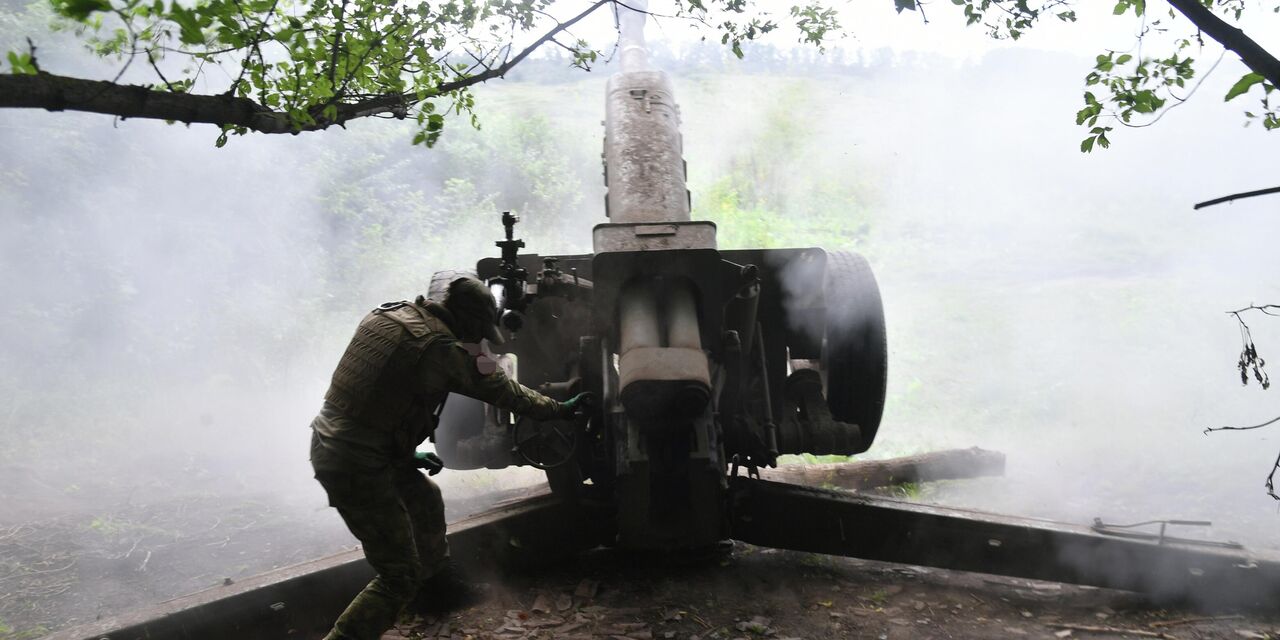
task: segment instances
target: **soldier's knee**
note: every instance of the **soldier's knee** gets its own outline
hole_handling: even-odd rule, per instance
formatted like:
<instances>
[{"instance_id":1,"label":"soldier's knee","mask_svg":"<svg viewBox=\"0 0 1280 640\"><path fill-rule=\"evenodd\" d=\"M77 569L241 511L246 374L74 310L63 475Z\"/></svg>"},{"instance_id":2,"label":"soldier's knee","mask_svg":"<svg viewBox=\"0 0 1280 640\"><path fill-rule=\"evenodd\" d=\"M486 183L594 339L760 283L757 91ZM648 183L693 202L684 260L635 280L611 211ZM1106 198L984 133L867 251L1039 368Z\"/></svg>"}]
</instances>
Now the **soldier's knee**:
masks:
<instances>
[{"instance_id":1,"label":"soldier's knee","mask_svg":"<svg viewBox=\"0 0 1280 640\"><path fill-rule=\"evenodd\" d=\"M424 478L427 486L428 495L431 500L436 503L443 503L443 499L442 492L438 484L428 478Z\"/></svg>"},{"instance_id":2,"label":"soldier's knee","mask_svg":"<svg viewBox=\"0 0 1280 640\"><path fill-rule=\"evenodd\" d=\"M394 572L379 574L376 579L377 584L376 588L382 596L401 605L408 603L415 595L419 586L426 576L422 567L416 563L414 565Z\"/></svg>"},{"instance_id":3,"label":"soldier's knee","mask_svg":"<svg viewBox=\"0 0 1280 640\"><path fill-rule=\"evenodd\" d=\"M415 497L419 500L425 500L438 504L444 502L440 487L424 474L413 468L397 470L396 483L402 497Z\"/></svg>"}]
</instances>

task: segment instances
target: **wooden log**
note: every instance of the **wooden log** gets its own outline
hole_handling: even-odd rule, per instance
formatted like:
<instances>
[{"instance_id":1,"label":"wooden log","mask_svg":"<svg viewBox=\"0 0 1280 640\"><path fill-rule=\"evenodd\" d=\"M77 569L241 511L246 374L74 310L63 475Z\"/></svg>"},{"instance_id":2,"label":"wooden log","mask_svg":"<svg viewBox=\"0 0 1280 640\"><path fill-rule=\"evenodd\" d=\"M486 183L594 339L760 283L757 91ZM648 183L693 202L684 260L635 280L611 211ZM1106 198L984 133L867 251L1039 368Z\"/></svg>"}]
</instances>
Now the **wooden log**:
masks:
<instances>
[{"instance_id":1,"label":"wooden log","mask_svg":"<svg viewBox=\"0 0 1280 640\"><path fill-rule=\"evenodd\" d=\"M953 449L883 460L807 465L785 465L777 468L761 469L761 477L768 480L813 486L832 487L854 490L872 488L904 483L916 483L952 479L960 479L1004 475L1005 457L1003 453L973 447L966 449Z\"/></svg>"}]
</instances>

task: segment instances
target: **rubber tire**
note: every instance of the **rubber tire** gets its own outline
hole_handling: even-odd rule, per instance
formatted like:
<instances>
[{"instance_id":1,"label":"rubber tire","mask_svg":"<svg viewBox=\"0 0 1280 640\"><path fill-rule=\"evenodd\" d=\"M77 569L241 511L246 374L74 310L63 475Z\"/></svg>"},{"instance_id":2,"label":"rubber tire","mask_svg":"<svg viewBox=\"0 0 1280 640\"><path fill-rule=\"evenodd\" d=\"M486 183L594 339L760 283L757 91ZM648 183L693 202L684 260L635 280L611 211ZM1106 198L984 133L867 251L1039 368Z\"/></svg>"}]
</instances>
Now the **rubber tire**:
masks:
<instances>
[{"instance_id":1,"label":"rubber tire","mask_svg":"<svg viewBox=\"0 0 1280 640\"><path fill-rule=\"evenodd\" d=\"M478 435L483 427L485 406L481 401L455 393L448 396L435 431L435 448L448 469L469 469L482 468L484 465L464 464L458 455L458 441ZM443 301L450 283L460 277L468 276L475 277L475 272L458 269L435 272L432 276L426 297L436 301Z\"/></svg>"},{"instance_id":2,"label":"rubber tire","mask_svg":"<svg viewBox=\"0 0 1280 640\"><path fill-rule=\"evenodd\" d=\"M884 408L887 385L887 340L882 299L869 263L859 254L847 251L829 251L824 291L826 303L826 335L822 366L826 376L828 405L837 420L861 426L863 451L869 448L879 428Z\"/></svg>"}]
</instances>

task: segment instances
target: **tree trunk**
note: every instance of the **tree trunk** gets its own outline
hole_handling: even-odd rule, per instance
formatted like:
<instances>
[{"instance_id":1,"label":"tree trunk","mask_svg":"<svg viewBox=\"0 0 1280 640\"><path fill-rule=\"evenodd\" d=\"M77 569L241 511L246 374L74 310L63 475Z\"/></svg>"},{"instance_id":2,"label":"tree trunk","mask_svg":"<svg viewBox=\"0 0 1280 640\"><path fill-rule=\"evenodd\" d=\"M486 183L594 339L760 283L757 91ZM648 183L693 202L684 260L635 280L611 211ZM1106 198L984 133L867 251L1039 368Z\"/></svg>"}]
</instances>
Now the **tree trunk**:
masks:
<instances>
[{"instance_id":1,"label":"tree trunk","mask_svg":"<svg viewBox=\"0 0 1280 640\"><path fill-rule=\"evenodd\" d=\"M815 486L831 486L853 490L880 487L895 484L1004 475L1005 457L1003 453L973 447L968 449L954 449L884 460L812 465L787 465L771 469L761 469L761 477L768 480Z\"/></svg>"}]
</instances>

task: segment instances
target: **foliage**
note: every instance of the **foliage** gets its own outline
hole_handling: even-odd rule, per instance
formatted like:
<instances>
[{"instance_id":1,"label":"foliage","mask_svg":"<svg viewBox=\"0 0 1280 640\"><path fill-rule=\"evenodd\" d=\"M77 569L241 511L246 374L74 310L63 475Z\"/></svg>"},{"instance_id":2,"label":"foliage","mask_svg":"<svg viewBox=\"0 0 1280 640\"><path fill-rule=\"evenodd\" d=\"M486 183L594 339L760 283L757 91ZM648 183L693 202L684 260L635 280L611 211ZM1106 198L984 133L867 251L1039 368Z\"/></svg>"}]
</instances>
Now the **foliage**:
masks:
<instances>
[{"instance_id":1,"label":"foliage","mask_svg":"<svg viewBox=\"0 0 1280 640\"><path fill-rule=\"evenodd\" d=\"M581 229L589 228L591 211L581 206L594 185L588 185L580 169L594 177L592 155L584 148L575 148L576 139L568 130L544 117L488 112L489 127L442 140L432 154L405 156L402 149L403 129L359 132L356 143L326 152L316 161L315 171L342 178L325 183L318 198L324 220L336 240L331 249L329 288L341 297L360 294L372 281L383 280L390 295L417 290L434 269L466 266L489 251L500 230L495 213L503 209L516 210L522 217L522 232L533 238L556 238L556 231L579 220ZM560 249L539 240L538 251Z\"/></svg>"},{"instance_id":2,"label":"foliage","mask_svg":"<svg viewBox=\"0 0 1280 640\"><path fill-rule=\"evenodd\" d=\"M1076 123L1089 129L1080 146L1082 153L1111 146L1107 134L1114 129L1098 121L1130 127L1144 127L1155 123L1167 110L1186 102L1200 85L1189 83L1197 77L1196 58L1206 54L1205 38L1200 25L1179 15L1172 7L1162 11L1148 7L1146 0L1117 0L1112 13L1120 18L1130 14L1137 23L1135 44L1129 51L1105 51L1096 56L1094 68L1085 76L1084 107L1077 112ZM968 25L981 25L991 38L1017 40L1038 23L1047 20L1074 22L1078 19L1072 3L1065 0L951 0L952 4L962 7ZM1280 128L1280 105L1271 102L1276 85L1255 70L1244 75L1224 96L1225 102L1247 94L1256 84L1260 89L1260 109L1244 111L1248 121L1259 120L1266 130ZM1240 0L1196 0L1235 25L1247 14L1245 3ZM1273 12L1280 13L1280 2L1262 3ZM1157 53L1152 55L1149 40L1158 40ZM922 9L917 2L906 2L905 9ZM1216 66L1215 62L1200 78L1201 82Z\"/></svg>"},{"instance_id":3,"label":"foliage","mask_svg":"<svg viewBox=\"0 0 1280 640\"><path fill-rule=\"evenodd\" d=\"M130 62L141 56L151 65L166 90L179 93L190 92L200 80L211 83L203 69L225 65L237 73L227 86L218 90L285 112L296 131L338 119L338 105L393 95L397 100L387 108L394 117L412 117L418 125L412 142L429 146L438 139L446 114L469 115L474 103L466 88L440 90L450 82L468 77L510 55L506 33L531 30L551 0L509 0L479 3L467 0L409 5L362 0L313 0L305 3L288 0L216 0L187 3L133 0L51 0L59 16L80 23L96 53ZM166 56L182 59L180 71L171 79L157 63ZM458 48L478 54L476 62L466 63L448 54ZM244 127L229 130L245 133Z\"/></svg>"},{"instance_id":4,"label":"foliage","mask_svg":"<svg viewBox=\"0 0 1280 640\"><path fill-rule=\"evenodd\" d=\"M707 183L690 185L695 193L693 217L717 222L720 242L727 247L773 247L819 245L837 247L856 247L865 239L872 225L868 206L874 199L874 189L863 180L851 179L847 172L833 170L835 162L824 162L824 154L840 153L840 149L826 149L818 129L810 125L820 117L812 111L811 94L806 83L796 82L778 88L778 97L762 117L762 124L753 128L750 135L732 157L726 170L717 171Z\"/></svg>"},{"instance_id":5,"label":"foliage","mask_svg":"<svg viewBox=\"0 0 1280 640\"><path fill-rule=\"evenodd\" d=\"M216 95L250 101L252 109L284 117L287 128L257 128L226 114L217 145L225 144L229 133L315 131L359 117L376 116L410 119L416 123L412 143L432 146L438 140L447 118L468 118L476 126L471 86L506 73L539 46L550 42L571 52L571 65L588 70L601 54L580 38L565 42L570 25L615 1L599 0L563 23L551 14L553 0L450 0L439 3L398 4L369 0L92 0L50 0L55 13L79 32L96 55L116 60L122 65L116 81L134 64L149 66L155 79L149 88L177 94ZM740 0L691 1L680 6L679 17L708 24L711 15L721 15L722 41L741 57L743 43L763 36L778 26L769 16L749 13L750 5ZM838 27L834 11L814 4L793 7L789 13L803 40L818 45ZM8 72L17 76L41 73L34 43L27 52L7 51ZM222 81L213 70L225 71Z\"/></svg>"},{"instance_id":6,"label":"foliage","mask_svg":"<svg viewBox=\"0 0 1280 640\"><path fill-rule=\"evenodd\" d=\"M607 49L570 35L567 27L605 6L617 10L616 0L600 0L566 21L553 17L554 0L457 0L412 5L358 0L48 0L57 15L84 37L93 52L121 64L117 82L132 64L151 68L153 89L174 93L239 97L261 112L280 117L284 125L260 129L228 116L216 144L225 144L228 134L244 134L251 130L294 133L341 125L353 118L376 116L413 120L412 143L433 146L448 121L461 118L477 125L471 86L503 75L541 45L553 44L568 52L565 65L589 70ZM1080 147L1083 152L1109 147L1112 126L1146 127L1191 96L1207 73L1196 66L1206 55L1205 39L1198 20L1181 18L1173 8L1157 10L1142 0L1117 0L1113 14L1137 21L1135 46L1128 51L1106 51L1096 56L1095 66L1085 77L1084 103L1075 121L1089 130ZM844 33L838 12L817 0L791 6L781 17L745 0L676 0L673 18L695 22L741 58L745 45L789 24L800 41L822 50L831 37ZM951 0L968 24L982 28L990 38L1017 40L1043 21L1076 22L1076 3L1069 0ZM1224 100L1253 95L1259 104L1244 113L1268 130L1280 128L1280 107L1272 102L1276 79L1245 59L1254 68L1228 91ZM1274 0L1254 9L1239 0L1195 0L1229 23L1238 25L1249 14L1280 8ZM17 76L42 73L34 42L26 51L8 50L0 67ZM897 11L925 13L925 6L917 0L892 0Z\"/></svg>"}]
</instances>

